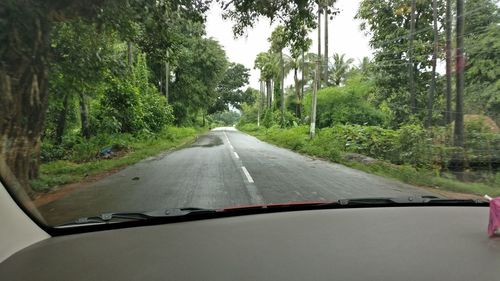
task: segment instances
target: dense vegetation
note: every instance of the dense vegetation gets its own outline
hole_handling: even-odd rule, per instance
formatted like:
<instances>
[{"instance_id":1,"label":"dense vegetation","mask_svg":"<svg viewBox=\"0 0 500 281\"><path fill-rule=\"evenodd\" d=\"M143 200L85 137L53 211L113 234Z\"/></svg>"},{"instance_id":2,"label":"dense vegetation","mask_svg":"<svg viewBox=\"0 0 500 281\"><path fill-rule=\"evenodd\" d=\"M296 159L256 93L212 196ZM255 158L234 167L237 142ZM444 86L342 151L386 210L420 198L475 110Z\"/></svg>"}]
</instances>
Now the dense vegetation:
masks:
<instances>
[{"instance_id":1,"label":"dense vegetation","mask_svg":"<svg viewBox=\"0 0 500 281\"><path fill-rule=\"evenodd\" d=\"M252 101L252 91L243 91L242 87L248 83L249 69L242 65L228 61L224 50L217 41L205 36L205 13L213 1L180 0L168 1L134 0L122 1L45 1L35 0L19 1L8 0L0 2L0 124L0 177L9 186L33 194L33 187L39 189L66 181L60 179L48 181L48 175L69 170L64 167L86 167L93 173L99 167L112 167L133 162L152 153L141 150L146 142L159 140L149 145L159 148L167 148L180 144L196 134L197 130L172 128L208 126L207 121L231 125L235 123L234 116L226 112L230 109L241 108L241 103ZM291 28L284 38L290 41L299 40L294 31L298 26L310 28L314 25L312 14L307 10L313 1L276 1L255 7L238 0L232 4L214 1L224 9L224 16L233 19L235 35L241 33L243 28L252 25L261 14L270 18L275 14L281 13L280 21ZM135 160L113 160L99 161L105 158L122 158L128 155Z\"/></svg>"},{"instance_id":2,"label":"dense vegetation","mask_svg":"<svg viewBox=\"0 0 500 281\"><path fill-rule=\"evenodd\" d=\"M431 186L442 185L456 190L500 194L492 186L499 186L500 154L500 132L497 125L500 121L500 95L499 86L500 70L498 66L500 7L492 0L466 1L460 17L454 10L455 6L441 1L378 1L361 1L357 16L361 23L361 28L370 34L370 44L374 52L373 59L365 58L356 63L342 54L322 55L321 50L327 51L327 45L319 47L318 53L310 53L306 43L298 53L295 45L289 44L277 51L272 48L256 57L255 65L261 72L261 102L246 104L238 127L263 139L297 151L326 158L401 179L411 183ZM318 3L319 16L327 17L336 14L334 2ZM282 75L293 71L295 83L289 91L282 86ZM377 165L368 165L361 160L366 156L378 159ZM435 70L438 62L447 67L444 74ZM463 44L465 55L462 60L457 44ZM476 185L452 181L456 180L481 182ZM268 40L274 43L279 27ZM450 24L452 17L456 19L457 26ZM358 159L358 163L346 160Z\"/></svg>"},{"instance_id":3,"label":"dense vegetation","mask_svg":"<svg viewBox=\"0 0 500 281\"><path fill-rule=\"evenodd\" d=\"M309 124L310 137L314 137L316 126L319 135L308 143L322 142L316 149L332 155L348 152L356 152L397 164L411 165L415 168L439 167L440 171L453 171L462 178L469 171L485 169L491 174L498 174L498 123L500 119L499 7L494 0L446 0L362 0L356 17L362 22L361 27L369 36L374 58L365 58L356 63L342 54L329 55L328 48L328 31L316 54L309 50L312 42L308 35L315 26L327 28L329 19L339 13L333 0L252 1L144 0L76 1L6 0L0 3L0 176L6 184L33 193L32 187L41 189L85 176L84 170L97 171L99 166L114 167L136 161L141 157L185 142L198 131L192 127L231 126L239 119L242 126L250 124L271 129L286 141L301 143L305 135L295 137L294 130ZM270 49L256 56L254 67L260 70L261 89L243 88L248 84L249 70L246 66L229 61L219 42L205 36L205 14L211 4L221 5L223 17L232 20L234 35L243 35L262 15L280 24L269 37ZM66 167L77 167L67 181L59 177ZM446 74L436 71L437 61L446 65ZM286 89L284 80L290 74L294 84ZM148 142L155 150L146 150L143 145ZM49 174L60 178L49 183ZM322 143L324 135L332 137ZM286 128L292 128L289 137Z\"/></svg>"}]
</instances>

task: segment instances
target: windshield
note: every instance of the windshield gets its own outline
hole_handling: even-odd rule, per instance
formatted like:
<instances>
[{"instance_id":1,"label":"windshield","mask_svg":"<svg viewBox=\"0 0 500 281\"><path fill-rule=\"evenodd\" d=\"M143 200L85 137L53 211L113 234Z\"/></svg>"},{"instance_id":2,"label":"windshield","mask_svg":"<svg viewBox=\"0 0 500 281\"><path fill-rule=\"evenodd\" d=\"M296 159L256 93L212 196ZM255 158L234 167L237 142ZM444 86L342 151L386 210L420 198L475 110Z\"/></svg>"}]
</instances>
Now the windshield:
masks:
<instances>
[{"instance_id":1,"label":"windshield","mask_svg":"<svg viewBox=\"0 0 500 281\"><path fill-rule=\"evenodd\" d=\"M225 1L217 0L37 1L0 1L0 177L3 185L22 207L47 226L63 225L81 218L121 212L121 218L149 218L135 213L166 210L169 215L203 212L207 209L232 209L244 206L333 202L343 199L419 197L449 199L462 199L500 196L500 4L495 0L327 0Z\"/></svg>"}]
</instances>

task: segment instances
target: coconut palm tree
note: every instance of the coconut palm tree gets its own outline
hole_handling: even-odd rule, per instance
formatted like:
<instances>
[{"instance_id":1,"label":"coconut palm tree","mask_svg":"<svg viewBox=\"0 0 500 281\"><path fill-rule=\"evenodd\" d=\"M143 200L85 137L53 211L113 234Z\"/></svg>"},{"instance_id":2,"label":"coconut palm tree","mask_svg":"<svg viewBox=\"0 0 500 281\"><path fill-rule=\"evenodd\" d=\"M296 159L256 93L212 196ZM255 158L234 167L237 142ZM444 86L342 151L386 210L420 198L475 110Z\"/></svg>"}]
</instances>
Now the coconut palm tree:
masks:
<instances>
[{"instance_id":1,"label":"coconut palm tree","mask_svg":"<svg viewBox=\"0 0 500 281\"><path fill-rule=\"evenodd\" d=\"M280 72L280 58L275 53L269 52L262 52L257 55L254 64L254 68L259 69L260 71L260 80L265 82L266 87L266 97L267 95L266 103L268 108L272 108L273 92L273 86L272 84L276 77L278 77Z\"/></svg>"},{"instance_id":2,"label":"coconut palm tree","mask_svg":"<svg viewBox=\"0 0 500 281\"><path fill-rule=\"evenodd\" d=\"M351 68L351 64L355 61L351 58L346 59L344 54L340 54L336 53L333 55L333 59L332 64L329 65L330 71L330 75L329 77L332 82L333 85L338 86L342 84L345 80L347 74Z\"/></svg>"}]
</instances>

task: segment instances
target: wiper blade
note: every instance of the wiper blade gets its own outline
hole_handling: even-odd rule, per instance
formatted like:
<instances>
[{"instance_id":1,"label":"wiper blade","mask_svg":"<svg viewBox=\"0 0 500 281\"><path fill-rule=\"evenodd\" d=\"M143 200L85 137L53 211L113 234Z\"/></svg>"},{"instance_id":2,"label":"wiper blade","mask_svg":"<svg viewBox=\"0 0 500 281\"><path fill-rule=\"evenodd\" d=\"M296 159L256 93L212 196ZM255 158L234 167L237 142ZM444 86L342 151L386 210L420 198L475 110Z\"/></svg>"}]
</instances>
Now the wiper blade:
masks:
<instances>
[{"instance_id":1,"label":"wiper blade","mask_svg":"<svg viewBox=\"0 0 500 281\"><path fill-rule=\"evenodd\" d=\"M135 221L147 221L173 217L179 217L193 215L208 214L217 212L216 210L199 208L188 207L186 208L172 208L161 210L146 212L128 212L106 213L97 216L83 217L71 222L58 225L55 227L60 228L86 225L107 224Z\"/></svg>"},{"instance_id":2,"label":"wiper blade","mask_svg":"<svg viewBox=\"0 0 500 281\"><path fill-rule=\"evenodd\" d=\"M394 205L392 206L401 205L430 205L434 206L439 205L447 206L458 205L464 206L465 205L475 205L479 206L488 205L488 201L481 199L451 199L441 198L434 196L409 196L407 197L385 197L365 198L343 199L338 200L338 204L345 206L351 206L374 205Z\"/></svg>"}]
</instances>

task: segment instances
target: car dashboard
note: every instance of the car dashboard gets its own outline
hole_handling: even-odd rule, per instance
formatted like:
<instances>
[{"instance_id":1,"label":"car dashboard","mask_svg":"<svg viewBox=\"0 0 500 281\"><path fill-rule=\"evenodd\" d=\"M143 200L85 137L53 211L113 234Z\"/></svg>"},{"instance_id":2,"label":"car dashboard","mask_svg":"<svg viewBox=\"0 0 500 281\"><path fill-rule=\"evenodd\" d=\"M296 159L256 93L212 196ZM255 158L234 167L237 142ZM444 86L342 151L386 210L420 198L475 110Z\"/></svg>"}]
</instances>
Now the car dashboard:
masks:
<instances>
[{"instance_id":1,"label":"car dashboard","mask_svg":"<svg viewBox=\"0 0 500 281\"><path fill-rule=\"evenodd\" d=\"M90 280L386 280L500 280L500 239L487 237L488 207L389 207L385 208L360 208L287 212L241 216L101 231L54 237L41 241L18 252L0 264L0 275L2 280L36 280L40 281L69 280L77 281Z\"/></svg>"}]
</instances>

